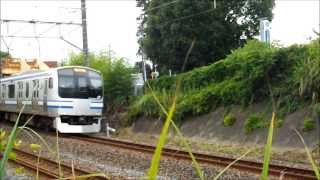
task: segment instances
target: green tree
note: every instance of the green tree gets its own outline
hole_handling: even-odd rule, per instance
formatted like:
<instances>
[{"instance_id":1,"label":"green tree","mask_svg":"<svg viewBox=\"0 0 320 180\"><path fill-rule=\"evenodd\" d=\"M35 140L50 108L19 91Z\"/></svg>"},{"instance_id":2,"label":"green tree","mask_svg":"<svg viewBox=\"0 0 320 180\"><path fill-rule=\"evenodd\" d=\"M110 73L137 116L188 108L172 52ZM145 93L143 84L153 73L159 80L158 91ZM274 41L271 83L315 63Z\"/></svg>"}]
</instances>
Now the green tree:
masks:
<instances>
[{"instance_id":1,"label":"green tree","mask_svg":"<svg viewBox=\"0 0 320 180\"><path fill-rule=\"evenodd\" d=\"M10 57L10 54L6 52L0 51L0 56L1 58L6 57Z\"/></svg>"},{"instance_id":2,"label":"green tree","mask_svg":"<svg viewBox=\"0 0 320 180\"><path fill-rule=\"evenodd\" d=\"M171 69L177 72L181 69L187 51L193 39L197 39L195 45L186 66L186 71L197 67L207 65L223 58L233 49L242 46L245 40L251 38L257 34L259 30L259 18L265 17L270 20L272 19L272 9L274 5L274 0L180 0L175 1L169 0L137 0L137 6L143 7L143 14L139 17L140 25L137 35L139 39L140 48L139 53L144 54L155 64L159 65L160 69Z\"/></svg>"},{"instance_id":3,"label":"green tree","mask_svg":"<svg viewBox=\"0 0 320 180\"><path fill-rule=\"evenodd\" d=\"M109 111L120 105L126 103L128 97L131 96L133 92L132 79L131 75L134 71L126 62L123 58L117 58L109 57L106 53L102 52L98 54L94 54L90 53L89 56L90 67L97 70L101 72L103 76L104 86L104 98L108 106L109 104ZM84 60L83 54L71 54L69 58L62 64L66 65L82 65Z\"/></svg>"}]
</instances>

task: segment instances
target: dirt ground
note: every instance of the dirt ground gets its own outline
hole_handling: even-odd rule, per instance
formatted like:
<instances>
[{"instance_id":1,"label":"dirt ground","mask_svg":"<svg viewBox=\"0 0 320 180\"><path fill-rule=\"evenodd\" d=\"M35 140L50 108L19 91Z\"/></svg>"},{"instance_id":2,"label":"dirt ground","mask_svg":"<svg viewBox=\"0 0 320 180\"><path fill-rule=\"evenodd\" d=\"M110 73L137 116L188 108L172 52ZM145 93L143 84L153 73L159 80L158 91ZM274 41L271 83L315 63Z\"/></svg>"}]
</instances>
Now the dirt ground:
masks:
<instances>
[{"instance_id":1,"label":"dirt ground","mask_svg":"<svg viewBox=\"0 0 320 180\"><path fill-rule=\"evenodd\" d=\"M243 110L239 107L232 107L230 112L236 119L235 123L231 126L227 127L223 126L223 116L226 110L223 108L219 108L211 113L196 117L186 119L180 127L180 129L184 136L196 140L201 139L208 142L227 144L248 145L264 145L267 137L267 128L256 129L252 132L248 134L245 133L244 128L245 121L248 116L253 113L262 113L266 118L271 119L271 112L265 109L263 104L257 104L245 110ZM293 129L297 129L303 137L306 143L311 149L316 147L320 142L320 122L316 122L315 128L310 131L303 131L303 121L305 117L312 117L312 112L310 108L304 108L286 116L283 124L280 128L276 128L274 133L273 146L280 148L304 148L303 144ZM163 119L152 119L143 117L138 119L133 125L132 128L133 132L139 133L158 134L160 133Z\"/></svg>"}]
</instances>

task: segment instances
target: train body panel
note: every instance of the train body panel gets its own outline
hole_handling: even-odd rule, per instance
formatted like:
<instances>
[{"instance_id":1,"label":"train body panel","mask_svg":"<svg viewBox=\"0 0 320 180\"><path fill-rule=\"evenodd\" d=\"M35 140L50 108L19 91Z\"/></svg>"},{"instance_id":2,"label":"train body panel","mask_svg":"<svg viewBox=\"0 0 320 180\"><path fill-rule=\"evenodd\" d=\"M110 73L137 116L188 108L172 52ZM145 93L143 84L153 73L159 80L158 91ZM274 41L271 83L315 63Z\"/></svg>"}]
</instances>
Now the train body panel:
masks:
<instances>
[{"instance_id":1,"label":"train body panel","mask_svg":"<svg viewBox=\"0 0 320 180\"><path fill-rule=\"evenodd\" d=\"M11 77L1 79L0 84L0 112L7 113L18 113L24 105L23 114L36 115L51 118L53 127L57 128L59 132L70 133L84 133L99 132L103 106L102 78L100 73L90 68L75 66L68 67L57 68L42 72L35 72L22 74Z\"/></svg>"}]
</instances>

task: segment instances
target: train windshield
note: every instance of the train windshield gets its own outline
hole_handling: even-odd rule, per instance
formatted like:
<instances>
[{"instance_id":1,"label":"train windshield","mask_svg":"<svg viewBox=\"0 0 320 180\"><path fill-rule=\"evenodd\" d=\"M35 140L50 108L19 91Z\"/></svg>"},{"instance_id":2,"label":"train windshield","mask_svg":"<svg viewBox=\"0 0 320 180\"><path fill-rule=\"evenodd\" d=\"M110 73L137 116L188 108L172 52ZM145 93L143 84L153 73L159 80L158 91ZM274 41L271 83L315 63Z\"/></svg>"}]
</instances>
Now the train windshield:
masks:
<instances>
[{"instance_id":1,"label":"train windshield","mask_svg":"<svg viewBox=\"0 0 320 180\"><path fill-rule=\"evenodd\" d=\"M59 83L59 96L63 98L79 98L83 99L94 98L101 98L102 96L102 82L101 75L98 73L94 71L89 70L80 68L70 68L68 69L62 69L58 71Z\"/></svg>"}]
</instances>

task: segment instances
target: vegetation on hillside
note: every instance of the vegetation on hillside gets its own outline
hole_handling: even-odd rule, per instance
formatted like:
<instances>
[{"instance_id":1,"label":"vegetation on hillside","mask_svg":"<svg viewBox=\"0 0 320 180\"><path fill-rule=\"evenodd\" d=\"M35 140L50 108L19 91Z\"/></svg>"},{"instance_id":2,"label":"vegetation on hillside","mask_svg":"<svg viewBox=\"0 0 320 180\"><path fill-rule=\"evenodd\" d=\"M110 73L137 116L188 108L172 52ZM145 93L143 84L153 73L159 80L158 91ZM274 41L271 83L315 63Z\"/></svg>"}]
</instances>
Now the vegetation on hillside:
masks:
<instances>
[{"instance_id":1,"label":"vegetation on hillside","mask_svg":"<svg viewBox=\"0 0 320 180\"><path fill-rule=\"evenodd\" d=\"M186 54L190 44L195 37L197 40L186 66L186 70L190 70L196 67L207 65L225 57L230 51L243 45L246 39L250 39L259 33L259 18L263 18L272 19L272 9L274 6L274 0L255 1L251 0L180 0L176 1L160 0L137 0L137 5L141 7L143 11L140 17L141 22L137 34L139 38L140 49L140 53L145 54L154 64L158 64L160 72L170 69L175 73L180 71Z\"/></svg>"},{"instance_id":2,"label":"vegetation on hillside","mask_svg":"<svg viewBox=\"0 0 320 180\"><path fill-rule=\"evenodd\" d=\"M129 66L126 61L122 58L118 58L110 57L105 53L102 52L98 54L89 54L90 67L97 70L101 72L103 76L104 94L105 101L109 108L109 110L124 104L127 103L128 97L133 94L133 87L132 78L131 74L134 72L133 68ZM83 54L71 54L64 64L65 65L82 65L84 60Z\"/></svg>"},{"instance_id":3,"label":"vegetation on hillside","mask_svg":"<svg viewBox=\"0 0 320 180\"><path fill-rule=\"evenodd\" d=\"M242 48L235 50L225 58L208 66L201 67L185 73L180 74L174 77L164 76L156 80L149 81L150 86L161 102L168 108L171 102L169 97L174 92L176 79L181 77L181 82L180 87L182 91L177 98L175 119L176 121L183 120L185 116L200 115L206 113L219 106L240 105L245 107L253 103L270 100L269 83L274 96L277 101L278 116L283 117L286 113L293 112L306 103L319 102L319 84L320 63L319 46L318 41L313 41L307 45L294 45L286 48L270 47L265 44L252 39ZM151 116L164 116L151 95L149 88L146 88L146 93L131 104L129 116L132 118L142 115Z\"/></svg>"}]
</instances>

